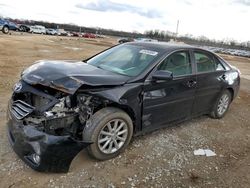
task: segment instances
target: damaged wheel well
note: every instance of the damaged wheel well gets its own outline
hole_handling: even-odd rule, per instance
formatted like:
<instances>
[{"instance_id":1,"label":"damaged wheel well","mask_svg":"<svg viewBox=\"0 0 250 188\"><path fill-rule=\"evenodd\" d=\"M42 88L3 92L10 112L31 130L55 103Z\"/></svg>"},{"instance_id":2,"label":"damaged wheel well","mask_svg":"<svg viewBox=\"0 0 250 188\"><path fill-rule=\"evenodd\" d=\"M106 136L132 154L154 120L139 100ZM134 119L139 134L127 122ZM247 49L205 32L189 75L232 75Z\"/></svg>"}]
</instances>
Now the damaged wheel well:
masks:
<instances>
[{"instance_id":1,"label":"damaged wheel well","mask_svg":"<svg viewBox=\"0 0 250 188\"><path fill-rule=\"evenodd\" d=\"M80 101L80 112L86 111L84 110L87 109L87 113L83 113L91 115L95 113L103 108L108 107L114 107L122 110L128 114L133 122L133 127L135 130L136 124L136 115L132 108L131 107L127 105L123 105L110 100L105 98L94 95L87 94L81 93L82 94L78 94L78 96L80 99L80 100L77 101ZM85 121L91 116L86 116L88 117L83 118L84 122ZM85 99L81 101L81 95L82 96L84 96ZM86 100L86 98L87 98L89 99Z\"/></svg>"},{"instance_id":2,"label":"damaged wheel well","mask_svg":"<svg viewBox=\"0 0 250 188\"><path fill-rule=\"evenodd\" d=\"M107 106L112 107L114 107L122 110L127 113L130 117L133 123L133 129L135 130L136 123L136 119L135 114L132 108L129 107L129 106L117 104L118 103L112 103Z\"/></svg>"}]
</instances>

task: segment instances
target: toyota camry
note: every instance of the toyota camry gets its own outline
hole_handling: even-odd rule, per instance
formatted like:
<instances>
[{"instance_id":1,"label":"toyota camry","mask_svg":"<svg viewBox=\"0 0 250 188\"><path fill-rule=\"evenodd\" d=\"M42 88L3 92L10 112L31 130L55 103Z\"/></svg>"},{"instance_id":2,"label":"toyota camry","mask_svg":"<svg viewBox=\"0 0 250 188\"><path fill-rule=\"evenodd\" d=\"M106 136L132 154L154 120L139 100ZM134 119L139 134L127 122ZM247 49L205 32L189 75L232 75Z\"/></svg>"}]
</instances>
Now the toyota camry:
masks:
<instances>
[{"instance_id":1,"label":"toyota camry","mask_svg":"<svg viewBox=\"0 0 250 188\"><path fill-rule=\"evenodd\" d=\"M209 51L186 45L177 45L160 42L131 42L112 47L88 59L76 62L72 61L42 60L37 62L22 72L20 79L13 88L13 93L8 106L8 138L14 150L20 158L32 168L39 171L67 172L73 159L81 150L86 149L91 156L98 160L107 160L118 156L129 144L132 137L196 117L202 115L208 115L213 118L220 119L225 115L231 103L238 93L240 82L239 71L217 55Z\"/></svg>"}]
</instances>

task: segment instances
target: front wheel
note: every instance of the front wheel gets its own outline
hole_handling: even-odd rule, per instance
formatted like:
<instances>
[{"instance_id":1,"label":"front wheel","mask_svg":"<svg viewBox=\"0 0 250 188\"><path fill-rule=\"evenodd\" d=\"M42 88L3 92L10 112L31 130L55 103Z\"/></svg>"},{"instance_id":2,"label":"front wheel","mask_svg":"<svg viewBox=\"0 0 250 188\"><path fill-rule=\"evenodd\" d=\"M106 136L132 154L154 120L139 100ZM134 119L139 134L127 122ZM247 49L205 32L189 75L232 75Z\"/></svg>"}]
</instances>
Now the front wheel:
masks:
<instances>
[{"instance_id":1,"label":"front wheel","mask_svg":"<svg viewBox=\"0 0 250 188\"><path fill-rule=\"evenodd\" d=\"M210 115L211 115L212 118L219 119L223 117L226 113L229 107L232 100L232 96L229 90L225 90L220 96L216 102Z\"/></svg>"},{"instance_id":2,"label":"front wheel","mask_svg":"<svg viewBox=\"0 0 250 188\"><path fill-rule=\"evenodd\" d=\"M4 34L8 34L9 33L9 29L8 26L4 26L2 29L2 31Z\"/></svg>"},{"instance_id":3,"label":"front wheel","mask_svg":"<svg viewBox=\"0 0 250 188\"><path fill-rule=\"evenodd\" d=\"M128 145L132 137L133 133L133 124L131 118L123 111L117 108L107 107L102 109L97 112L92 116L84 129L83 134L83 139L92 141L93 143L88 147L88 151L90 155L99 160L107 160L115 157L119 155Z\"/></svg>"}]
</instances>

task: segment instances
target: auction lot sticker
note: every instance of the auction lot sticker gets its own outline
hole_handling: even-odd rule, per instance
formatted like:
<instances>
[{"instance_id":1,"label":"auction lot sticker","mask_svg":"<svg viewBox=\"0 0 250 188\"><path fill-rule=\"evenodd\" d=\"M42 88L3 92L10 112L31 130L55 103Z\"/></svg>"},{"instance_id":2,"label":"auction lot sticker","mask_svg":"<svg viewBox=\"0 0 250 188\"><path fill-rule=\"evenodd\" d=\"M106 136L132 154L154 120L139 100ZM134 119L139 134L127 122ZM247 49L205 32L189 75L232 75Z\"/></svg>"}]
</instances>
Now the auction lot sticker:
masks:
<instances>
[{"instance_id":1,"label":"auction lot sticker","mask_svg":"<svg viewBox=\"0 0 250 188\"><path fill-rule=\"evenodd\" d=\"M158 52L149 50L140 50L139 53L145 54L153 56L155 56L159 53Z\"/></svg>"}]
</instances>

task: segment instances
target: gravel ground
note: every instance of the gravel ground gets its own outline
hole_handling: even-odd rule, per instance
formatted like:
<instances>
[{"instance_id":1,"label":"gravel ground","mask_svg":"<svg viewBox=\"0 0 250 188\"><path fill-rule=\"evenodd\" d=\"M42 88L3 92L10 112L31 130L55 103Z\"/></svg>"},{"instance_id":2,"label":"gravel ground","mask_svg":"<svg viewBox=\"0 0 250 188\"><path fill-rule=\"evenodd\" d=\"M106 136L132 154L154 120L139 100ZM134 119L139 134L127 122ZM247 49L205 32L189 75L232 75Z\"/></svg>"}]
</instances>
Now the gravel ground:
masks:
<instances>
[{"instance_id":1,"label":"gravel ground","mask_svg":"<svg viewBox=\"0 0 250 188\"><path fill-rule=\"evenodd\" d=\"M5 123L6 124L5 116L7 101L11 93L11 87L18 79L21 70L39 59L80 59L91 55L114 44L116 40L112 38L95 40L75 39L34 35L22 35L14 34L10 36L0 34L0 100L1 100L0 111L0 187L54 187L54 188L65 187L175 187L249 187L250 183L250 100L250 81L246 79L242 79L242 84L240 94L232 104L228 113L222 120L215 120L205 116L188 121L175 126L165 128L146 135L134 138L126 151L118 157L109 161L99 162L89 157L85 151L80 152L74 160L68 173L59 174L35 172L23 163L15 154L12 150L7 140ZM250 59L224 56L227 59L233 64L242 69L243 77L249 76ZM218 155L213 157L195 156L192 151L201 148L210 149Z\"/></svg>"}]
</instances>

